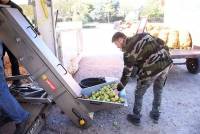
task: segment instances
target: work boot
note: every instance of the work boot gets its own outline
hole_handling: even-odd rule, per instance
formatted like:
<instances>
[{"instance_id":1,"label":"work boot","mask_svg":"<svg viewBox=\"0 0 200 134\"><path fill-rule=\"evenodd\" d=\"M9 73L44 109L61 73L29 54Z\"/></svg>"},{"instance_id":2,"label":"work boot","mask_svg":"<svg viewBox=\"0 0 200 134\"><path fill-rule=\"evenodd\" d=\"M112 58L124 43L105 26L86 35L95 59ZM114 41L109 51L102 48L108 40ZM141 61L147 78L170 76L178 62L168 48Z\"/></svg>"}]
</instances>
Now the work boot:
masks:
<instances>
[{"instance_id":1,"label":"work boot","mask_svg":"<svg viewBox=\"0 0 200 134\"><path fill-rule=\"evenodd\" d=\"M25 128L28 123L29 123L30 115L29 115L27 119L21 123L16 124L16 129L14 134L24 134L25 132Z\"/></svg>"},{"instance_id":2,"label":"work boot","mask_svg":"<svg viewBox=\"0 0 200 134\"><path fill-rule=\"evenodd\" d=\"M158 124L159 116L160 118L160 113L156 113L151 111L149 115L151 119L152 119L155 124Z\"/></svg>"},{"instance_id":3,"label":"work boot","mask_svg":"<svg viewBox=\"0 0 200 134\"><path fill-rule=\"evenodd\" d=\"M133 124L133 125L138 126L140 125L140 117L142 116L138 116L133 114L128 114L127 116L127 120Z\"/></svg>"}]
</instances>

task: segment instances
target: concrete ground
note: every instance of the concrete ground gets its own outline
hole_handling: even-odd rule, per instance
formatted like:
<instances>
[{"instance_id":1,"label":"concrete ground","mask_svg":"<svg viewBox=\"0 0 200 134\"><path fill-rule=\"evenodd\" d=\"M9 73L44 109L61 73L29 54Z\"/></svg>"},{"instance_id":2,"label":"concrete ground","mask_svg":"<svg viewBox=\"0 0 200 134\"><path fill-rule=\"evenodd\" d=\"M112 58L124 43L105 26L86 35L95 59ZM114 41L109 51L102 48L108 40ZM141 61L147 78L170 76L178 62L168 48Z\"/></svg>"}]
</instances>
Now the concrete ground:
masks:
<instances>
[{"instance_id":1,"label":"concrete ground","mask_svg":"<svg viewBox=\"0 0 200 134\"><path fill-rule=\"evenodd\" d=\"M188 73L185 66L174 66L169 75L168 80L164 89L163 94L162 106L161 110L162 114L158 124L154 124L149 117L149 112L151 109L153 96L152 91L152 87L148 89L148 90L144 97L142 115L142 122L140 127L134 126L126 120L126 116L128 113L132 113L132 111L134 100L134 91L136 84L136 79L131 79L126 87L126 89L128 96L128 100L129 106L119 109L112 109L114 110L96 112L93 124L89 129L82 130L73 125L73 123L64 115L60 114L60 109L55 106L51 109L50 114L47 120L47 124L43 131L39 134L134 134L200 134L200 98L199 100L200 92L200 88L199 84L200 78L200 74L195 75ZM122 71L123 67L123 63L121 54L110 41L114 31L107 29L98 28L96 29L85 30L83 31L85 50L85 56L82 60L80 64L80 68L75 77L78 83L85 78L92 77L96 77L103 76L120 78Z\"/></svg>"},{"instance_id":2,"label":"concrete ground","mask_svg":"<svg viewBox=\"0 0 200 134\"><path fill-rule=\"evenodd\" d=\"M200 98L199 100L200 92L200 87L198 83L200 80L200 75L194 75L187 72L185 66L175 66L169 74L168 80L165 88L163 94L162 108L161 113L162 111L161 117L158 124L154 124L148 116L151 109L152 101L153 97L152 91L152 87L148 90L144 97L143 107L142 114L143 114L141 126L139 127L134 126L126 120L126 116L128 113L132 113L133 104L134 100L134 88L136 84L136 80L134 79L130 80L130 81L126 87L126 89L128 96L128 100L129 106L120 109L116 109L109 111L102 111L95 113L95 118L92 127L86 130L82 130L73 125L66 116L59 113L60 109L57 107L52 108L50 112L45 129L40 134L134 134L196 134L200 134ZM103 76L120 77L122 69L122 58L118 55L119 56L86 57L82 60L80 69L75 77L77 81L79 81L84 78L93 77Z\"/></svg>"},{"instance_id":3,"label":"concrete ground","mask_svg":"<svg viewBox=\"0 0 200 134\"><path fill-rule=\"evenodd\" d=\"M46 124L40 134L200 134L200 98L199 100L200 92L200 88L199 84L200 78L200 74L195 75L188 73L185 66L175 66L170 72L166 85L163 92L163 98L161 112L162 112L161 117L158 124L153 124L151 120L148 115L151 108L153 96L152 91L152 87L148 89L143 101L142 118L141 126L138 127L134 126L126 120L126 116L128 113L132 113L132 111L134 100L134 91L136 84L136 79L130 79L130 80L125 89L126 89L128 96L128 107L106 111L100 111L95 113L95 117L92 125L90 128L83 130L78 128L71 122L67 116L60 113L60 109L56 106L52 107L49 112L49 116L47 117ZM110 41L114 30L105 28L101 28L86 30L83 31L85 50L85 56L82 60L80 64L80 68L75 77L78 83L85 78L92 77L96 77L103 76L120 78L123 67L123 63L121 54ZM7 134L9 130L5 130L5 134Z\"/></svg>"}]
</instances>

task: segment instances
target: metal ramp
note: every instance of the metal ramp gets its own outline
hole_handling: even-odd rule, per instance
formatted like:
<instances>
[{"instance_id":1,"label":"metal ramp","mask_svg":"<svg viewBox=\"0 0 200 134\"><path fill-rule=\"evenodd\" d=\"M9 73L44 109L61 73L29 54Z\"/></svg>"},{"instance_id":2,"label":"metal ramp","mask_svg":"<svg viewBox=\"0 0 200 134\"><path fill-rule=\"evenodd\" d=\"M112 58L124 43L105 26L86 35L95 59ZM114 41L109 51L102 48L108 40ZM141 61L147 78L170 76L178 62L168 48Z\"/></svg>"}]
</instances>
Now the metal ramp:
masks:
<instances>
[{"instance_id":1,"label":"metal ramp","mask_svg":"<svg viewBox=\"0 0 200 134\"><path fill-rule=\"evenodd\" d=\"M66 70L55 56L33 29L18 10L13 8L4 7L0 7L0 35L1 39L10 50L24 66L32 76L33 81L36 81L40 87L46 91L46 92L68 117L78 126L83 128L88 127L91 123L92 119L90 118L89 113L98 110L111 109L124 106L124 104L103 102L99 103L94 103L94 101L81 99L81 88L79 85ZM80 125L80 120L84 120L85 124Z\"/></svg>"}]
</instances>

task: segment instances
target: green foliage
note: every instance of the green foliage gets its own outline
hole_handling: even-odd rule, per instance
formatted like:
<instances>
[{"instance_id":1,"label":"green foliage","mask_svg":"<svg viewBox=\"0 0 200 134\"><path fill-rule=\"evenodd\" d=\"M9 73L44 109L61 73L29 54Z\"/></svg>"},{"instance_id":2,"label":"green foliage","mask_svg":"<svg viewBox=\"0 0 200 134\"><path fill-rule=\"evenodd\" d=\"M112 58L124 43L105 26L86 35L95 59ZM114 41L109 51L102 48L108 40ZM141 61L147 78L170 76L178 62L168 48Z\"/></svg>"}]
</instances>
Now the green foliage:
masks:
<instances>
[{"instance_id":1,"label":"green foliage","mask_svg":"<svg viewBox=\"0 0 200 134\"><path fill-rule=\"evenodd\" d=\"M29 5L21 5L19 6L23 9L23 13L31 20L35 19L34 18L33 6Z\"/></svg>"},{"instance_id":2,"label":"green foliage","mask_svg":"<svg viewBox=\"0 0 200 134\"><path fill-rule=\"evenodd\" d=\"M92 13L93 13L92 17L95 21L102 22L109 22L114 21L117 17L118 19L119 11L119 2L114 0L103 0L97 3L94 4L96 4L95 9Z\"/></svg>"},{"instance_id":3,"label":"green foliage","mask_svg":"<svg viewBox=\"0 0 200 134\"><path fill-rule=\"evenodd\" d=\"M80 10L81 12L81 18L84 24L85 23L93 21L92 20L92 19L90 15L90 14L94 9L93 5L92 4L84 3L83 3Z\"/></svg>"},{"instance_id":4,"label":"green foliage","mask_svg":"<svg viewBox=\"0 0 200 134\"><path fill-rule=\"evenodd\" d=\"M102 7L102 10L107 13L109 13L113 15L115 14L115 11L114 6L112 2L112 0L106 2L105 3Z\"/></svg>"},{"instance_id":5,"label":"green foliage","mask_svg":"<svg viewBox=\"0 0 200 134\"><path fill-rule=\"evenodd\" d=\"M56 10L59 10L59 17L64 18L71 18L71 20L81 20L84 22L82 23L90 22L94 20L98 21L107 22L116 18L117 18L119 7L119 3L114 0L83 0L85 1L77 0L54 0L54 6Z\"/></svg>"},{"instance_id":6,"label":"green foliage","mask_svg":"<svg viewBox=\"0 0 200 134\"><path fill-rule=\"evenodd\" d=\"M87 20L86 18L88 17L90 12L93 10L94 10L93 5L87 2L92 2L88 0L85 0L84 4L81 0L55 0L54 2L54 6L55 10L59 10L59 17L66 18L68 18L68 20L72 20L76 21L85 20L83 21Z\"/></svg>"},{"instance_id":7,"label":"green foliage","mask_svg":"<svg viewBox=\"0 0 200 134\"><path fill-rule=\"evenodd\" d=\"M146 0L146 3L142 6L141 7L142 3L141 0L53 0L54 9L59 11L59 20L67 20L72 21L70 20L77 21L83 21L83 23L92 22L90 21L106 22L110 22L120 20L124 18L126 16L131 12L135 12L139 13L140 16L147 16L151 19L152 18L156 18L163 17L163 8L160 3L160 0ZM20 5L23 9L26 16L31 20L34 18L33 15L33 7L29 5Z\"/></svg>"},{"instance_id":8,"label":"green foliage","mask_svg":"<svg viewBox=\"0 0 200 134\"><path fill-rule=\"evenodd\" d=\"M79 1L80 0L57 0L53 1L54 3L53 2L55 10L59 10L59 16L62 17L68 18L72 18L74 7L75 3Z\"/></svg>"},{"instance_id":9,"label":"green foliage","mask_svg":"<svg viewBox=\"0 0 200 134\"><path fill-rule=\"evenodd\" d=\"M126 15L131 12L136 10L141 6L140 2L141 3L140 1L142 0L120 0L120 14L122 15Z\"/></svg>"},{"instance_id":10,"label":"green foliage","mask_svg":"<svg viewBox=\"0 0 200 134\"><path fill-rule=\"evenodd\" d=\"M142 11L141 14L143 16L148 16L149 18L158 17L163 17L164 11L163 12L163 7L161 5L160 0L148 0L144 6Z\"/></svg>"}]
</instances>

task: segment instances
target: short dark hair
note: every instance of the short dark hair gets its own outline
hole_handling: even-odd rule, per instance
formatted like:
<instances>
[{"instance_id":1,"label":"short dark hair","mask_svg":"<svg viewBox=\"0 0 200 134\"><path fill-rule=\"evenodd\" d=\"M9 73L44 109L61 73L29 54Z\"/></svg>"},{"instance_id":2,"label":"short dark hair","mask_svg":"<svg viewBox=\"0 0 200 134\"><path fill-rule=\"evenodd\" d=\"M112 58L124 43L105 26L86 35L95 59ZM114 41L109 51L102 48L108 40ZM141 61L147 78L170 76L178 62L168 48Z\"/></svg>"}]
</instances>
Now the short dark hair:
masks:
<instances>
[{"instance_id":1,"label":"short dark hair","mask_svg":"<svg viewBox=\"0 0 200 134\"><path fill-rule=\"evenodd\" d=\"M126 38L126 35L124 33L120 32L116 32L113 36L112 38L112 42L113 42L120 38Z\"/></svg>"}]
</instances>

